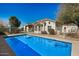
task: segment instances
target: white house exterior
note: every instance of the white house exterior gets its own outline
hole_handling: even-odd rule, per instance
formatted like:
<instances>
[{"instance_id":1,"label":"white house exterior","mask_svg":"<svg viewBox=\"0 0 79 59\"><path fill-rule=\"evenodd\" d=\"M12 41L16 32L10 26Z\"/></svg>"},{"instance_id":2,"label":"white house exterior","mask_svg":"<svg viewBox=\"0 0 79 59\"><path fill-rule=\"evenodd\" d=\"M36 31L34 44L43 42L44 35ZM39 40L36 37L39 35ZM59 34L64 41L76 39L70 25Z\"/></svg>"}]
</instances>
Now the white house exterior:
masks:
<instances>
[{"instance_id":1,"label":"white house exterior","mask_svg":"<svg viewBox=\"0 0 79 59\"><path fill-rule=\"evenodd\" d=\"M78 30L78 26L76 24L70 23L72 24L63 25L62 28L62 33L76 33Z\"/></svg>"},{"instance_id":2,"label":"white house exterior","mask_svg":"<svg viewBox=\"0 0 79 59\"><path fill-rule=\"evenodd\" d=\"M32 24L27 24L29 25L25 25L23 28L23 31L26 32L33 32L34 28L34 25Z\"/></svg>"},{"instance_id":3,"label":"white house exterior","mask_svg":"<svg viewBox=\"0 0 79 59\"><path fill-rule=\"evenodd\" d=\"M50 29L54 29L54 31L56 27L55 23L56 22L49 19L44 19L37 22L40 24L41 24L41 26L37 26L36 24L35 28L34 33L41 33L42 31L46 31L48 35L49 33L48 29L49 30Z\"/></svg>"},{"instance_id":4,"label":"white house exterior","mask_svg":"<svg viewBox=\"0 0 79 59\"><path fill-rule=\"evenodd\" d=\"M23 31L25 32L29 32L29 27L28 26L24 26Z\"/></svg>"}]
</instances>

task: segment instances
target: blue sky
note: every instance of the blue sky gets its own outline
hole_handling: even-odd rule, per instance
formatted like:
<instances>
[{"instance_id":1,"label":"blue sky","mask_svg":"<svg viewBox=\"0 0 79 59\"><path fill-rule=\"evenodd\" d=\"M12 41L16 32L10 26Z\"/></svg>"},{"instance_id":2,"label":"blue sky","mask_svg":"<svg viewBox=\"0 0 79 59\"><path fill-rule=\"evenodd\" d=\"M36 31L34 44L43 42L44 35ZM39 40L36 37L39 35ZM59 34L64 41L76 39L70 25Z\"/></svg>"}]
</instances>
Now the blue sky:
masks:
<instances>
[{"instance_id":1,"label":"blue sky","mask_svg":"<svg viewBox=\"0 0 79 59\"><path fill-rule=\"evenodd\" d=\"M28 4L30 3L15 3L17 4L13 3L14 4L10 3L6 3L8 4L0 4L0 20L3 20L7 22L10 17L11 16L15 16L22 22L22 26L23 25L35 22L35 21L45 18L49 18L55 20L57 16L57 12L59 11L59 4L51 3L52 4L48 3L35 3L37 4L32 3Z\"/></svg>"}]
</instances>

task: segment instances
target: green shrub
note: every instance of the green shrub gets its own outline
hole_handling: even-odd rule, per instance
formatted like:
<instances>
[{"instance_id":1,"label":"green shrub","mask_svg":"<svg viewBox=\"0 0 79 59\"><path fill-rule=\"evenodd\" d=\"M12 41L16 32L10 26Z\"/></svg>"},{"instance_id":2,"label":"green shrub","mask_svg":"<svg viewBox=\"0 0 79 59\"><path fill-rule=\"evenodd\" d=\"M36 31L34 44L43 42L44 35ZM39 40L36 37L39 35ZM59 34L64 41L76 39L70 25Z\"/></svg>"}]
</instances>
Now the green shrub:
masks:
<instances>
[{"instance_id":1,"label":"green shrub","mask_svg":"<svg viewBox=\"0 0 79 59\"><path fill-rule=\"evenodd\" d=\"M55 35L56 33L57 32L53 29L50 29L48 30L49 34Z\"/></svg>"},{"instance_id":2,"label":"green shrub","mask_svg":"<svg viewBox=\"0 0 79 59\"><path fill-rule=\"evenodd\" d=\"M41 31L42 34L47 34L47 32L45 31Z\"/></svg>"}]
</instances>

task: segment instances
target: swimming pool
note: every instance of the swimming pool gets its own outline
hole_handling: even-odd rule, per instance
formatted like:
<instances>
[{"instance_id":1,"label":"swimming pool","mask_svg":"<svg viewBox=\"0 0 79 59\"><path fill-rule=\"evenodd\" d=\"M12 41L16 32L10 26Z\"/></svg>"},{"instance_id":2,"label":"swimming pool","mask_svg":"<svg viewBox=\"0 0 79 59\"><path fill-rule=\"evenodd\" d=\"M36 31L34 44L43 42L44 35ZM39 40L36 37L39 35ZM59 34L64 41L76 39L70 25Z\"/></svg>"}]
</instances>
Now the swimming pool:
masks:
<instances>
[{"instance_id":1,"label":"swimming pool","mask_svg":"<svg viewBox=\"0 0 79 59\"><path fill-rule=\"evenodd\" d=\"M56 41L58 40L53 39L53 40L46 38L34 36L29 35L31 36L26 35L22 35L20 36L13 36L6 38L6 41L11 48L15 53L17 56L70 56L71 54L71 50L72 44L68 42Z\"/></svg>"}]
</instances>

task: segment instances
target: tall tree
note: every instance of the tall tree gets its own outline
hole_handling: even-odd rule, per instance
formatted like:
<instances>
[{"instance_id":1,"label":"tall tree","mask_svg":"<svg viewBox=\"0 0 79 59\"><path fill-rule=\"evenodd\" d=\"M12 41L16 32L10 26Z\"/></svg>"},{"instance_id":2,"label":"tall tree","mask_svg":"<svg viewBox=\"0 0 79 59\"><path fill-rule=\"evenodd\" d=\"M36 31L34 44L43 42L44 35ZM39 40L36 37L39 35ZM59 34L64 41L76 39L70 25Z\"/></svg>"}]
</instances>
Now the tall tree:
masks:
<instances>
[{"instance_id":1,"label":"tall tree","mask_svg":"<svg viewBox=\"0 0 79 59\"><path fill-rule=\"evenodd\" d=\"M11 16L9 20L9 22L11 29L11 33L12 33L15 31L13 30L17 30L21 23L17 17L15 16Z\"/></svg>"},{"instance_id":2,"label":"tall tree","mask_svg":"<svg viewBox=\"0 0 79 59\"><path fill-rule=\"evenodd\" d=\"M71 3L69 3L67 4L61 4L60 7L61 8L59 12L59 17L58 15L57 23L63 24L74 23L78 25L79 27L79 4L75 3L77 4L73 3L70 4Z\"/></svg>"}]
</instances>

